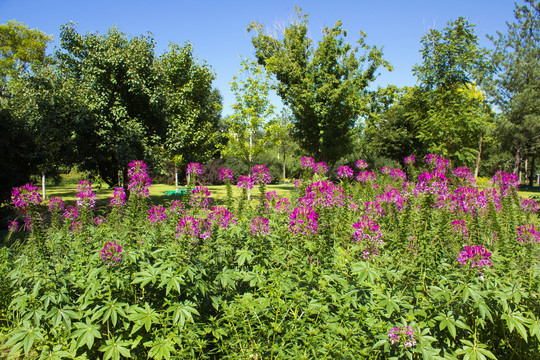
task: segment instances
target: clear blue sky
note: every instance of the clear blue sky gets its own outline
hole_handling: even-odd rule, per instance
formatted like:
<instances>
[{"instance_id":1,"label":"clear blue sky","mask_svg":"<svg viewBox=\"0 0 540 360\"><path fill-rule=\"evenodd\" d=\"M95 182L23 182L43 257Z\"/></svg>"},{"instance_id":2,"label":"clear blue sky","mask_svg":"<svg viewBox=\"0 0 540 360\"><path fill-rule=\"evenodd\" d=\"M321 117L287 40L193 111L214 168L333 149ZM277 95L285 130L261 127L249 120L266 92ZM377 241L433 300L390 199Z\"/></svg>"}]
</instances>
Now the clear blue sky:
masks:
<instances>
[{"instance_id":1,"label":"clear blue sky","mask_svg":"<svg viewBox=\"0 0 540 360\"><path fill-rule=\"evenodd\" d=\"M304 12L310 15L310 35L316 43L321 37L321 28L332 26L341 19L349 42L354 43L359 37L359 31L367 33L366 43L383 47L384 56L395 69L390 74L384 69L373 87L391 84L399 86L414 85L416 81L412 74L412 67L420 61L420 38L431 28L442 29L448 21L464 16L474 24L482 46L491 47L491 42L486 39L486 34L494 34L498 31L506 32L506 21L514 22L514 0L344 0L299 0L295 1L277 0L211 0L188 1L180 0L129 1L101 0L86 1L80 0L0 0L0 24L13 19L54 36L55 42L47 51L52 52L59 43L59 27L70 21L76 22L79 33L94 32L105 33L113 24L132 37L151 32L156 40L158 53L164 52L170 42L181 44L188 41L193 44L196 57L207 62L217 75L214 84L224 96L224 115L230 114L233 98L229 84L238 72L240 65L239 55L253 57L253 49L246 28L251 21L256 21L271 29L277 24L286 25L294 16L294 5L300 6ZM279 99L274 96L271 100L278 106Z\"/></svg>"}]
</instances>

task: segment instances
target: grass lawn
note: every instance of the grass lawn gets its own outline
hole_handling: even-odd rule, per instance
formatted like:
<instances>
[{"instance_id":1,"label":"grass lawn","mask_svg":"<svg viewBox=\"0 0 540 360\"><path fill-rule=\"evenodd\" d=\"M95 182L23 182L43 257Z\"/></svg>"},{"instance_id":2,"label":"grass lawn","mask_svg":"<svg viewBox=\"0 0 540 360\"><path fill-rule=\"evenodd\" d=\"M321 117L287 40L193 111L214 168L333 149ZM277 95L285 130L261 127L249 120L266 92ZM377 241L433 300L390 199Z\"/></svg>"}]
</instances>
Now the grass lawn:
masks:
<instances>
[{"instance_id":1,"label":"grass lawn","mask_svg":"<svg viewBox=\"0 0 540 360\"><path fill-rule=\"evenodd\" d=\"M77 184L70 184L68 185L51 185L46 188L46 199L57 196L61 196L66 205L74 205L76 200ZM171 201L182 198L177 195L165 195L164 191L175 191L175 185L157 184L152 184L150 188L150 199L154 205L168 205ZM107 206L110 198L113 194L113 189L108 189L107 186L102 186L101 189L93 187L93 192L96 194L97 206ZM208 187L214 200L214 205L219 205L224 203L226 199L226 185L214 185ZM289 197L294 188L293 184L287 185L271 185L267 186L267 191L275 191L281 197ZM251 202L258 202L258 198L259 192L257 186L251 190ZM233 185L233 198L238 199L241 195L241 190Z\"/></svg>"}]
</instances>

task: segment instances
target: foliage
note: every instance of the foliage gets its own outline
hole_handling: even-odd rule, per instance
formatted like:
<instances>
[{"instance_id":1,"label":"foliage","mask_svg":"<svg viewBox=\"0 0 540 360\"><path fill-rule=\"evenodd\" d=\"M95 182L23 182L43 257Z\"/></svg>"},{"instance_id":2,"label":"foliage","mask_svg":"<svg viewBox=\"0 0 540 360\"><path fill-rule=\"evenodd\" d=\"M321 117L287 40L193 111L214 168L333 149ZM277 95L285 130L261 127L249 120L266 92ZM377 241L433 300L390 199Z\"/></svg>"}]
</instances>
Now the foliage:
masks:
<instances>
[{"instance_id":1,"label":"foliage","mask_svg":"<svg viewBox=\"0 0 540 360\"><path fill-rule=\"evenodd\" d=\"M338 185L326 180L310 181L290 199L268 195L265 208L247 206L237 214L223 207L208 208L172 203L170 207L153 207L143 198L131 197L125 206L114 205L104 219L94 220L91 208L79 208L79 217L69 216L39 232L11 232L12 239L24 238L0 257L11 281L10 289L2 288L1 313L8 314L5 349L12 357L72 359L98 358L295 359L325 358L342 359L489 359L536 359L540 354L540 309L537 297L540 291L540 238L537 208L518 199L515 175L498 172L488 188L477 189L467 168L449 169L447 160L430 154L426 163L408 161L412 173L421 174L404 183L404 173L386 168L365 182L343 179Z\"/></svg>"},{"instance_id":2,"label":"foliage","mask_svg":"<svg viewBox=\"0 0 540 360\"><path fill-rule=\"evenodd\" d=\"M514 158L512 171L517 172L520 167L523 158L531 158L532 161L540 155L540 111L539 92L540 66L538 60L540 56L540 3L536 1L526 0L524 5L516 4L515 15L515 22L508 24L507 32L491 38L495 46L492 57L498 71L495 77L485 79L486 87L494 102L502 112L497 124L499 139L503 146L511 152ZM534 181L534 164L531 168L530 182Z\"/></svg>"},{"instance_id":3,"label":"foliage","mask_svg":"<svg viewBox=\"0 0 540 360\"><path fill-rule=\"evenodd\" d=\"M302 149L309 154L332 164L351 149L351 131L359 116L366 110L368 86L375 79L378 66L391 67L382 58L382 52L375 47L368 46L364 41L365 33L358 41L358 47L353 47L345 41L346 33L339 20L333 28L326 27L323 31L323 38L318 44L317 48L313 47L312 40L308 38L308 15L302 15L299 8L297 21L284 30L280 39L264 34L260 24L252 23L248 30L258 32L252 39L258 62L265 67L268 73L273 75L277 78L276 92L293 113L294 134ZM358 48L366 51L362 56L357 57Z\"/></svg>"}]
</instances>

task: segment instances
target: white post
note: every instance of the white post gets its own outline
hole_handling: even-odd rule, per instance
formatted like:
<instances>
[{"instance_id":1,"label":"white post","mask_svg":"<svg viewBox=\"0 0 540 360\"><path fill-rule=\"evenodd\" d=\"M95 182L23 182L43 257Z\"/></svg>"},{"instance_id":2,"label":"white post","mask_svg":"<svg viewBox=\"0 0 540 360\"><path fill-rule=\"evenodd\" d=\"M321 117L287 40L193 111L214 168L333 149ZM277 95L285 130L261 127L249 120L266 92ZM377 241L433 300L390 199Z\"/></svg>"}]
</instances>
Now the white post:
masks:
<instances>
[{"instance_id":1,"label":"white post","mask_svg":"<svg viewBox=\"0 0 540 360\"><path fill-rule=\"evenodd\" d=\"M175 191L178 192L178 175L176 163L175 164Z\"/></svg>"},{"instance_id":2,"label":"white post","mask_svg":"<svg viewBox=\"0 0 540 360\"><path fill-rule=\"evenodd\" d=\"M45 178L45 174L46 173L42 172L42 198L44 202L45 200L46 195Z\"/></svg>"}]
</instances>

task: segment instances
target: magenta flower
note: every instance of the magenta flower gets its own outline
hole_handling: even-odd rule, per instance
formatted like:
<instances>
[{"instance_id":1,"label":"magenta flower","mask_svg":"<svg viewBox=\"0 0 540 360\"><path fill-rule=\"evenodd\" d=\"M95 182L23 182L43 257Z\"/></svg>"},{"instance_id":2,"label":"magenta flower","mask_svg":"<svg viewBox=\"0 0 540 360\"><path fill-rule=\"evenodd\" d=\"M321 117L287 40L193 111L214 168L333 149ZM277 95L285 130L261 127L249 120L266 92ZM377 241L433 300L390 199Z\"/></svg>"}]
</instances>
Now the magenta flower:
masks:
<instances>
[{"instance_id":1,"label":"magenta flower","mask_svg":"<svg viewBox=\"0 0 540 360\"><path fill-rule=\"evenodd\" d=\"M357 161L356 165L358 169L362 170L367 168L368 166L365 160L363 159L361 159Z\"/></svg>"},{"instance_id":2,"label":"magenta flower","mask_svg":"<svg viewBox=\"0 0 540 360\"><path fill-rule=\"evenodd\" d=\"M363 215L359 222L352 225L356 230L353 235L353 241L359 243L363 244L367 247L363 252L363 259L370 259L373 255L378 255L379 251L379 247L383 246L384 242L382 239L382 233L376 221L372 220Z\"/></svg>"},{"instance_id":3,"label":"magenta flower","mask_svg":"<svg viewBox=\"0 0 540 360\"><path fill-rule=\"evenodd\" d=\"M250 176L246 175L242 175L238 178L238 182L237 187L247 189L251 189L254 187L254 183Z\"/></svg>"},{"instance_id":4,"label":"magenta flower","mask_svg":"<svg viewBox=\"0 0 540 360\"><path fill-rule=\"evenodd\" d=\"M184 213L184 206L180 200L173 200L170 207L169 206L169 211L173 213Z\"/></svg>"},{"instance_id":5,"label":"magenta flower","mask_svg":"<svg viewBox=\"0 0 540 360\"><path fill-rule=\"evenodd\" d=\"M390 175L392 179L406 181L407 176L406 175L401 169L395 168L390 171Z\"/></svg>"},{"instance_id":6,"label":"magenta flower","mask_svg":"<svg viewBox=\"0 0 540 360\"><path fill-rule=\"evenodd\" d=\"M208 188L204 186L197 186L196 188L192 190L192 195L190 200L190 204L195 207L206 209L209 206L210 202L210 196L211 194Z\"/></svg>"},{"instance_id":7,"label":"magenta flower","mask_svg":"<svg viewBox=\"0 0 540 360\"><path fill-rule=\"evenodd\" d=\"M220 206L218 207L213 207L209 216L209 220L214 224L216 224L222 228L228 228L232 224L234 224L238 221L234 218L234 214L227 210L225 207Z\"/></svg>"},{"instance_id":8,"label":"magenta flower","mask_svg":"<svg viewBox=\"0 0 540 360\"><path fill-rule=\"evenodd\" d=\"M161 205L157 205L159 206L152 206L150 210L149 211L149 215L148 217L150 221L154 223L159 222L163 222L167 219L167 214L165 212L165 208Z\"/></svg>"},{"instance_id":9,"label":"magenta flower","mask_svg":"<svg viewBox=\"0 0 540 360\"><path fill-rule=\"evenodd\" d=\"M353 178L354 174L353 170L348 166L346 165L342 166L341 166L338 168L337 175L339 179L343 179L344 178L349 179Z\"/></svg>"},{"instance_id":10,"label":"magenta flower","mask_svg":"<svg viewBox=\"0 0 540 360\"><path fill-rule=\"evenodd\" d=\"M491 253L490 253L480 245L469 246L464 246L464 251L460 252L458 256L457 261L464 265L468 264L472 267L492 266L490 259Z\"/></svg>"},{"instance_id":11,"label":"magenta flower","mask_svg":"<svg viewBox=\"0 0 540 360\"><path fill-rule=\"evenodd\" d=\"M327 173L328 172L328 168L325 162L320 162L314 164L312 169L316 174L323 175Z\"/></svg>"},{"instance_id":12,"label":"magenta flower","mask_svg":"<svg viewBox=\"0 0 540 360\"><path fill-rule=\"evenodd\" d=\"M302 167L312 169L314 168L315 162L313 158L311 157L304 157L301 159L302 163Z\"/></svg>"},{"instance_id":13,"label":"magenta flower","mask_svg":"<svg viewBox=\"0 0 540 360\"><path fill-rule=\"evenodd\" d=\"M303 180L301 179L297 180L294 182L294 186L297 190L303 183Z\"/></svg>"},{"instance_id":14,"label":"magenta flower","mask_svg":"<svg viewBox=\"0 0 540 360\"><path fill-rule=\"evenodd\" d=\"M79 182L79 184L77 187L77 207L81 208L85 208L94 209L96 201L96 196L94 192L93 194L92 187L92 182L84 180Z\"/></svg>"},{"instance_id":15,"label":"magenta flower","mask_svg":"<svg viewBox=\"0 0 540 360\"><path fill-rule=\"evenodd\" d=\"M142 161L132 161L129 165L128 172L129 182L128 187L129 191L137 197L141 198L145 197L149 197L149 189L151 182L151 180L148 174L146 164Z\"/></svg>"},{"instance_id":16,"label":"magenta flower","mask_svg":"<svg viewBox=\"0 0 540 360\"><path fill-rule=\"evenodd\" d=\"M233 172L229 169L225 168L221 170L219 176L219 180L223 182L232 182L233 180Z\"/></svg>"},{"instance_id":17,"label":"magenta flower","mask_svg":"<svg viewBox=\"0 0 540 360\"><path fill-rule=\"evenodd\" d=\"M296 207L290 217L289 227L292 232L296 234L309 235L316 234L318 229L317 218L318 220L318 214L310 207Z\"/></svg>"},{"instance_id":18,"label":"magenta flower","mask_svg":"<svg viewBox=\"0 0 540 360\"><path fill-rule=\"evenodd\" d=\"M499 186L502 196L506 196L516 192L520 183L518 178L515 174L507 173L501 170L500 170L493 176L493 182Z\"/></svg>"},{"instance_id":19,"label":"magenta flower","mask_svg":"<svg viewBox=\"0 0 540 360\"><path fill-rule=\"evenodd\" d=\"M261 216L257 216L259 217L253 218L251 226L250 226L252 234L258 237L262 237L266 236L270 234L269 221L265 218Z\"/></svg>"},{"instance_id":20,"label":"magenta flower","mask_svg":"<svg viewBox=\"0 0 540 360\"><path fill-rule=\"evenodd\" d=\"M465 221L463 220L455 220L451 222L452 228L452 232L461 236L468 238L469 236Z\"/></svg>"},{"instance_id":21,"label":"magenta flower","mask_svg":"<svg viewBox=\"0 0 540 360\"><path fill-rule=\"evenodd\" d=\"M457 178L461 179L462 180L473 180L473 177L470 170L466 167L459 167L452 170L452 174Z\"/></svg>"},{"instance_id":22,"label":"magenta flower","mask_svg":"<svg viewBox=\"0 0 540 360\"><path fill-rule=\"evenodd\" d=\"M372 172L364 171L359 173L356 180L361 183L371 183L375 182L376 178L374 173Z\"/></svg>"},{"instance_id":23,"label":"magenta flower","mask_svg":"<svg viewBox=\"0 0 540 360\"><path fill-rule=\"evenodd\" d=\"M253 169L253 175L252 177L254 184L260 185L261 184L268 184L271 182L271 178L268 170L265 165L256 165Z\"/></svg>"},{"instance_id":24,"label":"magenta flower","mask_svg":"<svg viewBox=\"0 0 540 360\"><path fill-rule=\"evenodd\" d=\"M202 175L202 171L201 166L199 163L189 163L187 169L187 174L193 175L200 176Z\"/></svg>"},{"instance_id":25,"label":"magenta flower","mask_svg":"<svg viewBox=\"0 0 540 360\"><path fill-rule=\"evenodd\" d=\"M517 238L518 241L522 243L540 243L540 232L536 231L534 225L535 224L523 224L517 228L518 233Z\"/></svg>"},{"instance_id":26,"label":"magenta flower","mask_svg":"<svg viewBox=\"0 0 540 360\"><path fill-rule=\"evenodd\" d=\"M30 206L35 206L39 205L42 201L42 197L39 193L39 189L31 183L28 183L23 186L13 188L12 193L13 203L16 209L23 211L27 211Z\"/></svg>"},{"instance_id":27,"label":"magenta flower","mask_svg":"<svg viewBox=\"0 0 540 360\"><path fill-rule=\"evenodd\" d=\"M298 200L298 202L301 206L308 207L321 207L325 208L334 207L340 207L344 205L345 198L343 190L340 186L335 185L329 181L321 181L309 184L305 191L305 195Z\"/></svg>"},{"instance_id":28,"label":"magenta flower","mask_svg":"<svg viewBox=\"0 0 540 360\"><path fill-rule=\"evenodd\" d=\"M12 232L14 232L18 231L19 227L19 223L15 220L12 221L11 220L8 226L8 230Z\"/></svg>"},{"instance_id":29,"label":"magenta flower","mask_svg":"<svg viewBox=\"0 0 540 360\"><path fill-rule=\"evenodd\" d=\"M287 213L290 211L290 203L289 199L285 198L281 198L280 200L279 198L275 206L275 211L280 214Z\"/></svg>"},{"instance_id":30,"label":"magenta flower","mask_svg":"<svg viewBox=\"0 0 540 360\"><path fill-rule=\"evenodd\" d=\"M113 241L111 242L107 242L104 247L101 251L101 257L107 264L108 265L114 265L118 264L121 260L123 256L122 251L122 247L115 242Z\"/></svg>"},{"instance_id":31,"label":"magenta flower","mask_svg":"<svg viewBox=\"0 0 540 360\"><path fill-rule=\"evenodd\" d=\"M119 187L115 187L117 188L114 188L113 195L110 199L110 205L113 206L123 207L126 203L126 194L123 188Z\"/></svg>"},{"instance_id":32,"label":"magenta flower","mask_svg":"<svg viewBox=\"0 0 540 360\"><path fill-rule=\"evenodd\" d=\"M535 200L531 199L526 199L522 198L521 201L521 207L523 211L527 212L534 213L538 212L539 206L537 202Z\"/></svg>"},{"instance_id":33,"label":"magenta flower","mask_svg":"<svg viewBox=\"0 0 540 360\"><path fill-rule=\"evenodd\" d=\"M414 154L409 156L404 158L404 162L406 165L410 165L414 164L416 159Z\"/></svg>"},{"instance_id":34,"label":"magenta flower","mask_svg":"<svg viewBox=\"0 0 540 360\"><path fill-rule=\"evenodd\" d=\"M417 343L414 337L414 331L411 327L407 326L408 327L396 327L392 328L389 334L390 340L391 345L399 346L400 344L406 349L415 346Z\"/></svg>"},{"instance_id":35,"label":"magenta flower","mask_svg":"<svg viewBox=\"0 0 540 360\"><path fill-rule=\"evenodd\" d=\"M62 215L64 219L72 221L76 220L78 217L79 213L76 207L70 206L68 206Z\"/></svg>"},{"instance_id":36,"label":"magenta flower","mask_svg":"<svg viewBox=\"0 0 540 360\"><path fill-rule=\"evenodd\" d=\"M106 220L108 219L99 216L94 218L94 221L98 226L108 221Z\"/></svg>"},{"instance_id":37,"label":"magenta flower","mask_svg":"<svg viewBox=\"0 0 540 360\"><path fill-rule=\"evenodd\" d=\"M208 239L211 235L211 223L206 219L198 218L194 218L190 216L186 216L179 219L179 224L178 222L176 235L179 239L185 236L197 239Z\"/></svg>"},{"instance_id":38,"label":"magenta flower","mask_svg":"<svg viewBox=\"0 0 540 360\"><path fill-rule=\"evenodd\" d=\"M449 166L449 160L443 158L436 154L428 154L426 157L426 163L430 165L436 170L442 172L444 172Z\"/></svg>"},{"instance_id":39,"label":"magenta flower","mask_svg":"<svg viewBox=\"0 0 540 360\"><path fill-rule=\"evenodd\" d=\"M61 197L51 197L49 201L49 211L54 212L59 212L64 210L64 205L63 201Z\"/></svg>"}]
</instances>

